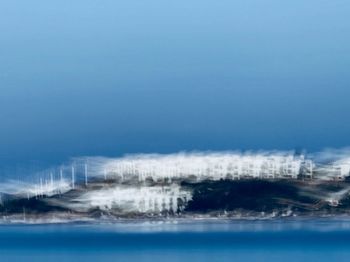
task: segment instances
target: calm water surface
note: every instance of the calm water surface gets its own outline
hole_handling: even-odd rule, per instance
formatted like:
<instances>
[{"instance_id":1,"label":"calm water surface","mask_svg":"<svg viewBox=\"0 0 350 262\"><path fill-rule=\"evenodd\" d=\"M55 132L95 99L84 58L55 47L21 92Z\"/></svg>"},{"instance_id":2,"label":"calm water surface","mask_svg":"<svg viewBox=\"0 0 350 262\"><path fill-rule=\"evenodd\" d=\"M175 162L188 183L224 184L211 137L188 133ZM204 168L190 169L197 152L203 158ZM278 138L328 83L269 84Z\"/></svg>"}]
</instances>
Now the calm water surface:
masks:
<instances>
[{"instance_id":1,"label":"calm water surface","mask_svg":"<svg viewBox=\"0 0 350 262\"><path fill-rule=\"evenodd\" d=\"M179 221L157 222L144 222L109 224L65 224L43 225L0 225L0 261L135 261L278 261L349 261L350 255L350 221L342 220L276 221L231 221L210 222L206 221L194 222Z\"/></svg>"}]
</instances>

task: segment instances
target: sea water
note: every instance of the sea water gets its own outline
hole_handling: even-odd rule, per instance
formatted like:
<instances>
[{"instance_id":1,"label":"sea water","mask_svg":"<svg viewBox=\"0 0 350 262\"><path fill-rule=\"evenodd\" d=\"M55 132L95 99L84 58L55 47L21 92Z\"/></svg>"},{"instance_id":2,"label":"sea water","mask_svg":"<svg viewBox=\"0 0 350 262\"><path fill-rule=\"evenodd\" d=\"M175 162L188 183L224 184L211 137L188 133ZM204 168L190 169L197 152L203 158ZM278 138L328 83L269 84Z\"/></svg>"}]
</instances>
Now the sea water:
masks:
<instances>
[{"instance_id":1,"label":"sea water","mask_svg":"<svg viewBox=\"0 0 350 262\"><path fill-rule=\"evenodd\" d=\"M309 219L307 220L283 220L249 221L208 220L192 221L188 220L152 221L139 221L97 224L57 224L35 225L0 225L0 261L77 261L81 262L98 261L164 261L168 262L175 261L320 261L350 261L350 220L344 219Z\"/></svg>"}]
</instances>

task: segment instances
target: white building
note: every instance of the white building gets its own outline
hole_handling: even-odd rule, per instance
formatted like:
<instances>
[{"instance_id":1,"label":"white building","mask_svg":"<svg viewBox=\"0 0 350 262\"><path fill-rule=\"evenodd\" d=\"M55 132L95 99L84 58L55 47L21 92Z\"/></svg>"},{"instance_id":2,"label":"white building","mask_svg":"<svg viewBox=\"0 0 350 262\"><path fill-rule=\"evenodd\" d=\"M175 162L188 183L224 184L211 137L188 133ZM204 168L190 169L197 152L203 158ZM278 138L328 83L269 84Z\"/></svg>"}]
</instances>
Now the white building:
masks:
<instances>
[{"instance_id":1,"label":"white building","mask_svg":"<svg viewBox=\"0 0 350 262\"><path fill-rule=\"evenodd\" d=\"M119 159L108 161L100 168L109 174L108 176L120 177L127 180L137 177L140 182L150 178L154 181L170 181L178 179L187 179L191 178L200 181L208 179L212 180L229 179L258 178L265 179L281 179L288 178L297 179L302 169L302 165L306 163L303 156L296 156L288 154L282 155L276 155L258 154L252 155L228 154L217 154L213 153L204 155L198 154L151 155ZM308 170L312 173L312 169Z\"/></svg>"},{"instance_id":2,"label":"white building","mask_svg":"<svg viewBox=\"0 0 350 262\"><path fill-rule=\"evenodd\" d=\"M70 208L80 211L85 211L95 207L105 211L114 210L118 210L124 213L150 213L155 214L163 212L179 212L190 199L191 201L191 193L185 190L181 189L179 185L171 184L172 185L161 187L162 186L146 187L148 186L140 187L136 187L118 186L111 188L89 191L70 203Z\"/></svg>"}]
</instances>

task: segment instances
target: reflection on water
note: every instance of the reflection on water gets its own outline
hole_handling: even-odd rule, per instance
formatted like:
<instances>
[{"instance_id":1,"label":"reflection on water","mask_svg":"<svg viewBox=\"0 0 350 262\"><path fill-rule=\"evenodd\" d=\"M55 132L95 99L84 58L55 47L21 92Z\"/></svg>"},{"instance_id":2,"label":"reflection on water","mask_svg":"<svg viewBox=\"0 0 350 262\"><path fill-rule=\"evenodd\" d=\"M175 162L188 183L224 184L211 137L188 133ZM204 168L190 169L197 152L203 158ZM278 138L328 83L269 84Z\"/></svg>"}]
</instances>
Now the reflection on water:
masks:
<instances>
[{"instance_id":1,"label":"reflection on water","mask_svg":"<svg viewBox=\"0 0 350 262\"><path fill-rule=\"evenodd\" d=\"M337 219L323 219L307 220L239 221L198 221L194 222L184 221L177 221L121 222L117 224L68 224L46 225L0 225L0 261L76 261L80 259L84 261L208 261L324 261L332 259L339 261L347 261L350 254L348 246L350 242L350 221Z\"/></svg>"}]
</instances>

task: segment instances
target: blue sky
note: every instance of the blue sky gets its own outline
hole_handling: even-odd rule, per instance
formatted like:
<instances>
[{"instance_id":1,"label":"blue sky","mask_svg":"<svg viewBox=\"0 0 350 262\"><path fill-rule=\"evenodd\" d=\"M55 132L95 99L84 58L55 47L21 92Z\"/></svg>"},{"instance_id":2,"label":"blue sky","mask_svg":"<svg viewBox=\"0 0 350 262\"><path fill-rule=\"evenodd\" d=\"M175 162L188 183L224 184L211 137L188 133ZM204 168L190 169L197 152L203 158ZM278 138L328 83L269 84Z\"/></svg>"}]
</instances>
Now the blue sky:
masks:
<instances>
[{"instance_id":1,"label":"blue sky","mask_svg":"<svg viewBox=\"0 0 350 262\"><path fill-rule=\"evenodd\" d=\"M199 0L189 1L93 1L89 0L65 1L13 1L0 2L0 167L21 165L28 162L59 163L73 156L88 155L114 156L136 152L174 152L182 150L286 149L303 148L313 152L328 147L344 147L350 145L350 85L350 34L350 1L297 0L285 2L276 0L214 1Z\"/></svg>"}]
</instances>

